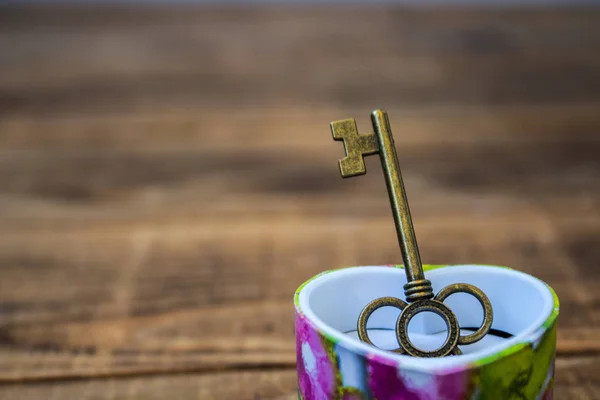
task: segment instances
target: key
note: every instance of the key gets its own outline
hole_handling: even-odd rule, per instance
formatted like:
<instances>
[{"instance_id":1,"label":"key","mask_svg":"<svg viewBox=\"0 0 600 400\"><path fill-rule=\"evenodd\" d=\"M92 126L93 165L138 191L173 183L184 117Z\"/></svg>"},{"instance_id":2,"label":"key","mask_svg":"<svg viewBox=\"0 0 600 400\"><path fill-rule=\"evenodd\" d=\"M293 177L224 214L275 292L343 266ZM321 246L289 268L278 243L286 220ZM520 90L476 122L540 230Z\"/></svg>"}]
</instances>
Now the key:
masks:
<instances>
[{"instance_id":1,"label":"key","mask_svg":"<svg viewBox=\"0 0 600 400\"><path fill-rule=\"evenodd\" d=\"M439 357L462 354L458 346L472 344L482 339L490 329L493 321L493 314L490 301L480 289L470 284L458 283L445 287L434 296L431 282L425 278L413 226L403 181L401 175L394 142L387 113L383 110L374 110L371 115L374 133L359 134L355 120L348 119L331 122L331 129L334 140L343 141L346 155L343 159L339 160L339 168L343 178L363 175L367 172L363 157L379 154L386 184L407 280L403 288L406 301L393 297L384 297L373 300L362 310L357 323L359 338L363 341L373 345L367 334L367 321L373 312L382 307L397 307L401 312L396 323L396 336L400 347L392 351L417 357ZM433 350L423 350L413 345L408 336L408 325L414 316L425 311L434 312L443 319L447 327L447 338L440 348ZM480 328L472 334L461 336L458 321L455 315L443 302L448 296L459 292L471 294L479 301L484 311L484 319Z\"/></svg>"}]
</instances>

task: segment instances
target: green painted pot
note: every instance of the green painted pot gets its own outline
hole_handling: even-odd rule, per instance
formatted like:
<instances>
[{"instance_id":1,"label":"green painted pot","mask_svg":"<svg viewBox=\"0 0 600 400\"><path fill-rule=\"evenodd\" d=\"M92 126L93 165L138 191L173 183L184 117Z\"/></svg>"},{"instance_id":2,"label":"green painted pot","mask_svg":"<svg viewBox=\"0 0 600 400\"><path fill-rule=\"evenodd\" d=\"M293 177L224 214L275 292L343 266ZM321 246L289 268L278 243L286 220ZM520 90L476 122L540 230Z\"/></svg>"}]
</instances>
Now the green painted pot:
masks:
<instances>
[{"instance_id":1,"label":"green painted pot","mask_svg":"<svg viewBox=\"0 0 600 400\"><path fill-rule=\"evenodd\" d=\"M387 296L403 298L403 286L407 280L401 266L374 266L346 268L323 273L302 284L295 294L298 386L298 397L303 400L356 399L398 400L439 400L492 399L505 400L552 399L556 342L556 325L559 309L558 299L554 291L539 279L518 271L502 267L473 265L426 266L427 276L436 292L447 285L460 282L475 285L486 293L492 305L494 316L491 332L479 342L460 347L464 355L439 358L416 358L387 351L398 346L395 340L395 325L400 311L389 306L374 313L369 321L369 335L378 347L367 344L357 339L356 325L359 314L368 303L376 298ZM463 293L449 296L445 302L458 317L461 333L469 334L482 323L483 313L475 299ZM445 338L445 325L432 313L412 321L409 327L410 338L420 347Z\"/></svg>"}]
</instances>

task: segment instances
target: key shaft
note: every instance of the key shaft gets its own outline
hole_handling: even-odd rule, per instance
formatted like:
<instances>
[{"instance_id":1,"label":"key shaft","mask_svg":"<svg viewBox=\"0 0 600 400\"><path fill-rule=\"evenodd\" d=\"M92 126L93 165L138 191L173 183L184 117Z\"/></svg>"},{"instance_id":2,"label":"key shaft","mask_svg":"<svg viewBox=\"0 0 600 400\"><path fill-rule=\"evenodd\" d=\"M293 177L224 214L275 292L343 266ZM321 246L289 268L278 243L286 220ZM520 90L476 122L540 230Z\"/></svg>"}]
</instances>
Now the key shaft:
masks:
<instances>
[{"instance_id":1,"label":"key shaft","mask_svg":"<svg viewBox=\"0 0 600 400\"><path fill-rule=\"evenodd\" d=\"M386 111L381 110L374 110L371 115L372 123L378 140L380 151L380 159L383 170L395 224L398 240L405 266L408 282L416 281L425 279L419 252L412 222L409 206L396 152L395 146L389 122Z\"/></svg>"},{"instance_id":2,"label":"key shaft","mask_svg":"<svg viewBox=\"0 0 600 400\"><path fill-rule=\"evenodd\" d=\"M341 175L347 177L362 175L366 172L364 157L379 153L395 225L399 245L404 263L407 283L404 287L405 295L408 302L433 298L433 293L430 281L425 279L407 198L388 117L384 110L374 110L371 115L374 133L359 134L355 120L349 119L331 122L331 127L334 140L343 140L345 149L346 155L339 163Z\"/></svg>"}]
</instances>

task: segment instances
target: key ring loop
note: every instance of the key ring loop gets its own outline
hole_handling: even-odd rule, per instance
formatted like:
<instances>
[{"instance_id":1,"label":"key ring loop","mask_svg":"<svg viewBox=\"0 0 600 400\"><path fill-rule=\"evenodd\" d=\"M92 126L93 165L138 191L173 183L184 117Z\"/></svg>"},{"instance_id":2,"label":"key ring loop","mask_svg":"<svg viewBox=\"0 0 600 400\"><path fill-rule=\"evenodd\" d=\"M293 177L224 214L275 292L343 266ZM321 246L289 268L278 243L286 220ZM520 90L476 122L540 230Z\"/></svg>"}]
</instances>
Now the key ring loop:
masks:
<instances>
[{"instance_id":1,"label":"key ring loop","mask_svg":"<svg viewBox=\"0 0 600 400\"><path fill-rule=\"evenodd\" d=\"M387 307L393 307L398 309L402 312L408 305L406 302L400 299L392 297L383 297L371 301L360 313L357 324L357 329L360 340L374 346L368 335L367 328L367 321L374 311L380 308ZM406 354L402 346L398 348L390 351L400 354Z\"/></svg>"},{"instance_id":2,"label":"key ring loop","mask_svg":"<svg viewBox=\"0 0 600 400\"><path fill-rule=\"evenodd\" d=\"M436 300L431 300L422 300L409 304L403 311L397 320L396 333L400 345L405 352L412 356L419 357L443 357L451 354L458 355L462 353L457 346L460 335L460 330L457 319L451 310L444 304ZM429 351L420 349L413 345L408 335L408 326L412 318L422 312L433 312L443 319L447 328L447 336L445 341L442 346L437 349Z\"/></svg>"},{"instance_id":3,"label":"key ring loop","mask_svg":"<svg viewBox=\"0 0 600 400\"><path fill-rule=\"evenodd\" d=\"M451 295L457 293L465 293L474 296L482 306L484 314L482 324L478 330L471 334L462 336L459 335L458 344L462 345L466 345L474 343L482 339L487 333L491 327L493 320L493 313L491 303L485 293L478 288L469 284L459 283L455 284L449 285L440 290L434 298L434 300L441 302L445 300Z\"/></svg>"}]
</instances>

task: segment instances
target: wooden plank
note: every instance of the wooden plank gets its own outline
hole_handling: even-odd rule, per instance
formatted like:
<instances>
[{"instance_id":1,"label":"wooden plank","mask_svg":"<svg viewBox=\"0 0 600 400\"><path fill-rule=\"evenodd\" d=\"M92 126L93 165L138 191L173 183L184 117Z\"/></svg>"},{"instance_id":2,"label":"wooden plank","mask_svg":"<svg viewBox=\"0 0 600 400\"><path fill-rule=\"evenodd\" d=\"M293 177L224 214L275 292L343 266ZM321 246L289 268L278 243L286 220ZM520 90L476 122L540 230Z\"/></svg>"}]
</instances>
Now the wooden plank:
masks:
<instances>
[{"instance_id":1,"label":"wooden plank","mask_svg":"<svg viewBox=\"0 0 600 400\"><path fill-rule=\"evenodd\" d=\"M174 217L178 214L224 216L237 210L260 210L265 208L290 212L294 209L332 211L341 197L354 197L363 209L380 210L379 215L387 214L382 188L380 169L376 159L368 159L370 174L359 179L340 180L335 162L343 153L342 145L331 141L327 144L324 131L322 137L313 139L320 145L301 146L293 139L289 146L278 143L250 150L239 144L206 149L165 151L111 150L90 150L94 142L91 138L87 149L64 151L51 150L21 151L13 150L0 153L3 167L0 171L0 220L30 223L43 216L45 225L52 219L57 223L73 222L80 218L129 218ZM565 200L576 206L571 207L573 213L584 213L587 217L598 218L598 192L600 142L593 137L570 140L565 118L565 126L559 137L553 139L497 140L490 138L430 141L413 143L410 137L419 137L418 131L411 132L401 147L402 165L411 197L417 199L416 212L427 203L427 214L440 209L438 196L445 196L444 212L453 213L453 206L465 201L462 212L481 199L508 207L515 203L530 202L547 209ZM575 197L567 193L581 193Z\"/></svg>"},{"instance_id":2,"label":"wooden plank","mask_svg":"<svg viewBox=\"0 0 600 400\"><path fill-rule=\"evenodd\" d=\"M291 368L260 371L247 371L217 372L206 374L193 374L125 378L82 381L50 382L32 383L25 387L16 385L0 386L0 398L7 399L55 400L64 399L92 399L96 400L113 399L134 400L132 399L161 400L169 398L185 400L189 399L208 400L232 399L247 400L265 399L274 400L297 400L295 392L296 378L295 371Z\"/></svg>"},{"instance_id":3,"label":"wooden plank","mask_svg":"<svg viewBox=\"0 0 600 400\"><path fill-rule=\"evenodd\" d=\"M33 325L3 329L3 342L7 348L1 351L0 382L24 382L28 381L138 375L149 375L225 369L291 367L295 366L295 354L290 301L250 302L245 306L227 305L205 309L170 312L158 315L96 320L91 322L68 322ZM562 318L557 350L559 357L585 357L600 353L600 345L597 340L600 328L582 325L569 328Z\"/></svg>"},{"instance_id":4,"label":"wooden plank","mask_svg":"<svg viewBox=\"0 0 600 400\"><path fill-rule=\"evenodd\" d=\"M347 108L325 107L317 109L303 107L259 108L242 109L232 113L218 107L189 111L133 112L127 115L39 116L32 118L9 113L0 120L0 143L3 155L14 154L29 156L44 154L66 155L75 154L101 154L105 152L128 153L168 153L237 150L288 150L311 151L327 148L327 141L330 137L329 122L336 118L355 117L362 132L370 131L369 115L372 105L359 108ZM516 146L540 142L545 144L558 142L593 143L600 140L595 133L600 125L600 104L574 105L558 105L487 106L386 107L395 130L399 147L438 144L502 144Z\"/></svg>"},{"instance_id":5,"label":"wooden plank","mask_svg":"<svg viewBox=\"0 0 600 400\"><path fill-rule=\"evenodd\" d=\"M0 397L10 399L49 400L71 398L87 398L100 400L117 398L125 400L134 399L160 400L171 397L183 400L235 399L244 400L266 399L273 400L295 400L296 375L293 368L260 371L233 371L198 374L193 373L162 376L100 379L96 380L86 380L35 382L26 386L16 385L0 386ZM600 392L596 371L600 366L600 357L559 358L556 363L555 398L575 400L596 400Z\"/></svg>"},{"instance_id":6,"label":"wooden plank","mask_svg":"<svg viewBox=\"0 0 600 400\"><path fill-rule=\"evenodd\" d=\"M87 14L82 20L98 19L87 26L75 21L76 11L49 10L44 22L39 22L39 12L8 8L4 13L1 67L4 75L0 81L0 112L24 115L128 113L137 110L195 109L218 105L228 109L250 106L254 107L335 105L370 107L376 103L388 106L458 104L483 105L535 103L598 102L600 80L596 48L598 35L597 10L563 10L555 14L478 12L462 14L398 9L385 13L372 9L359 12L328 10L228 10L188 10L187 15L171 19L152 12L145 22L142 15L134 19L109 17L103 12ZM39 25L34 31L19 29L18 22L38 21ZM109 18L108 30L98 29Z\"/></svg>"},{"instance_id":7,"label":"wooden plank","mask_svg":"<svg viewBox=\"0 0 600 400\"><path fill-rule=\"evenodd\" d=\"M282 221L269 221L262 226L257 219L245 224L225 223L219 225L212 223L198 226L166 225L119 227L94 232L83 229L66 232L4 234L0 251L5 279L1 281L0 295L4 301L15 304L7 309L3 323L32 321L45 315L44 319L68 317L71 302L75 317L83 307L89 311L103 303L111 304L111 292L117 289L119 278L131 268L137 268L137 274L131 278L140 292L151 291L139 302L150 310L167 297L166 291L177 297L192 296L197 305L228 300L260 300L264 295L268 298L289 299L295 289L302 281L324 269L336 268L346 265L399 262L399 254L390 219L359 218L345 221L310 219L300 223L289 217ZM558 246L561 238L546 220L529 218L522 224L503 224L501 215L496 222L489 218L472 219L471 224L458 227L452 223L443 224L438 221L419 223L418 230L424 260L431 263L481 262L508 265L534 273L553 282L560 282L565 276L557 266L566 264ZM59 301L60 307L39 309L44 312L36 316L35 309L17 307L19 302L42 305L52 299ZM214 282L226 291L217 299L204 297L204 289L212 287ZM250 292L228 292L228 284L235 286L242 282L253 288ZM59 284L66 276L71 284L66 288ZM48 286L43 293L37 290L44 280ZM162 288L163 292L154 293L168 281L174 286ZM584 261L586 265L593 265L593 258Z\"/></svg>"},{"instance_id":8,"label":"wooden plank","mask_svg":"<svg viewBox=\"0 0 600 400\"><path fill-rule=\"evenodd\" d=\"M292 223L290 219L258 228L258 221L243 226L210 224L203 228L176 225L171 227L45 234L5 235L0 248L4 279L0 283L0 296L4 317L1 331L5 350L0 360L0 379L11 380L37 376L103 375L150 371L164 371L190 368L209 369L225 365L267 365L293 362L293 326L291 296L301 282L325 269L363 263L383 264L397 262L399 257L390 220L366 218L343 224L314 220ZM600 276L594 268L595 254L576 251L592 233L581 232L580 240L569 231L574 253L563 252L564 233L544 218L528 218L520 225L502 223L505 217L500 216L495 224L491 218L470 221L470 225L442 224L438 221L420 225L419 236L424 260L433 263L466 263L477 262L512 266L540 277L556 289L561 299L561 338L558 350L568 355L600 351L597 339L600 319L594 306L600 299L595 288L600 281ZM597 235L600 226L596 225L591 232ZM86 362L69 363L76 359Z\"/></svg>"}]
</instances>

